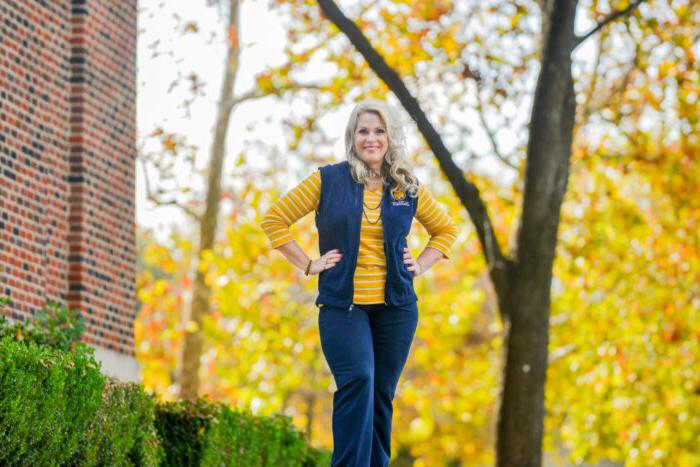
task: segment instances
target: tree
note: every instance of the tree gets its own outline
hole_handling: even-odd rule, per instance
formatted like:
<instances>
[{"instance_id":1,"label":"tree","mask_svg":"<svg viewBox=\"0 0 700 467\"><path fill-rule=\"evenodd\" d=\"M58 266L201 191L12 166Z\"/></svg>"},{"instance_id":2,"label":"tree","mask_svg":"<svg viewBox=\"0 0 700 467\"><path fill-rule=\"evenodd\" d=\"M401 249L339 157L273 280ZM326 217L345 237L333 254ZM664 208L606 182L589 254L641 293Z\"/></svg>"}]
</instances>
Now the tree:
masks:
<instances>
[{"instance_id":1,"label":"tree","mask_svg":"<svg viewBox=\"0 0 700 467\"><path fill-rule=\"evenodd\" d=\"M579 37L573 32L577 1L554 1L540 4L542 12L543 42L540 71L535 92L531 114L525 171L523 206L515 254L510 257L504 255L495 237L488 214L475 185L465 180L439 135L399 76L370 44L357 26L344 15L332 0L318 0L323 12L351 41L376 73L394 93L414 120L439 162L442 169L468 212L477 231L499 301L499 309L506 326L506 342L503 390L499 414L496 452L498 465L540 465L542 461L542 446L544 411L544 392L548 350L550 293L560 211L567 185L576 107L571 66L571 56L575 48L606 24L629 13L642 2L635 2L603 19L588 33Z\"/></svg>"},{"instance_id":2,"label":"tree","mask_svg":"<svg viewBox=\"0 0 700 467\"><path fill-rule=\"evenodd\" d=\"M162 181L173 179L173 159L177 154L184 153L187 161L193 166L198 148L187 144L187 137L157 128L148 137L161 139L162 149L153 155L142 151L140 155L146 177L148 199L160 206L173 205L183 210L194 222L198 231L198 244L195 258L200 258L192 266L192 286L191 297L182 318L184 327L187 331L184 336L179 377L180 397L184 399L195 399L198 395L200 365L204 344L201 329L205 318L210 312L211 289L205 280L206 273L200 259L213 248L219 227L218 222L223 200L233 197L232 190L225 190L222 181L222 173L227 154L226 145L232 115L236 108L243 102L268 96L278 96L285 91L313 86L313 84L298 84L288 77L293 64L288 63L260 74L257 78L255 87L239 95L234 95L233 91L238 71L241 46L239 42L240 26L239 12L240 2L236 0L207 0L208 6L217 5L227 14L224 26L226 47L221 88L216 107L216 114L209 153L209 161L203 175L205 179L203 192L200 196L192 192L190 186L182 187L178 192L190 195L190 199L183 203L174 196L166 197L168 190L162 189L153 190L148 181L147 162L152 164L160 171ZM187 109L200 94L200 88L204 85L194 72L187 76L194 96L184 104ZM196 22L188 21L182 27L182 33L197 33L199 28ZM244 163L244 158L239 158L238 163Z\"/></svg>"}]
</instances>

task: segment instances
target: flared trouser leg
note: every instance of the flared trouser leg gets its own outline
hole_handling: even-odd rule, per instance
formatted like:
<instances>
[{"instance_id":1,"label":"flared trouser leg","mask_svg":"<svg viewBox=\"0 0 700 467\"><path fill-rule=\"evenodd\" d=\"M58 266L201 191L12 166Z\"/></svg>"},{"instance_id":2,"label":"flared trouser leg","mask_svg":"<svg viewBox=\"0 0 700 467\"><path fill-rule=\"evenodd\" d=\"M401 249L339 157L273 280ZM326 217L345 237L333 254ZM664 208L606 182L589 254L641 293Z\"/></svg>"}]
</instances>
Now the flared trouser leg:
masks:
<instances>
[{"instance_id":1,"label":"flared trouser leg","mask_svg":"<svg viewBox=\"0 0 700 467\"><path fill-rule=\"evenodd\" d=\"M374 394L374 361L371 334L367 315L356 308L350 311L333 307L325 306L320 308L318 319L322 350L335 379L337 389L333 395L332 427L334 446L331 466L368 467L371 453Z\"/></svg>"},{"instance_id":2,"label":"flared trouser leg","mask_svg":"<svg viewBox=\"0 0 700 467\"><path fill-rule=\"evenodd\" d=\"M393 407L393 400L400 376L406 362L417 326L418 316L417 303L402 307L395 307L387 306L381 307L369 314L373 340L375 374L374 387L373 435L370 467L388 467L391 454L391 442Z\"/></svg>"},{"instance_id":3,"label":"flared trouser leg","mask_svg":"<svg viewBox=\"0 0 700 467\"><path fill-rule=\"evenodd\" d=\"M337 388L333 396L332 428L334 444L332 466L384 467L388 465L391 452L392 402L400 374L404 366L417 325L417 306L413 304L405 307L395 307L383 305L355 306L351 311L327 306L321 307L318 318L322 349L334 377Z\"/></svg>"}]
</instances>

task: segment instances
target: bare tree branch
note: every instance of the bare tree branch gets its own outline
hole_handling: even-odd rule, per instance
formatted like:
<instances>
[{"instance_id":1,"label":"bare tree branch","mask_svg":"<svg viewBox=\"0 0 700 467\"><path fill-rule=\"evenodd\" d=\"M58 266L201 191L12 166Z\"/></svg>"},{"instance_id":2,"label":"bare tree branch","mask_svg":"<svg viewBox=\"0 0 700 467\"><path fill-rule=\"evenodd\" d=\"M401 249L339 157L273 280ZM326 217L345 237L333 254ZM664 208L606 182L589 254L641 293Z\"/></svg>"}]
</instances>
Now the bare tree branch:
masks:
<instances>
[{"instance_id":1,"label":"bare tree branch","mask_svg":"<svg viewBox=\"0 0 700 467\"><path fill-rule=\"evenodd\" d=\"M574 50L583 42L594 34L602 28L607 24L621 17L629 14L641 4L646 0L638 0L631 3L625 8L621 10L615 11L599 22L598 22L596 26L587 33L582 36L577 36L576 41L574 46Z\"/></svg>"},{"instance_id":2,"label":"bare tree branch","mask_svg":"<svg viewBox=\"0 0 700 467\"><path fill-rule=\"evenodd\" d=\"M612 101L619 98L624 95L624 93L631 81L632 75L638 68L639 60L639 46L637 46L635 50L635 55L630 64L628 69L619 81L621 82L616 86L610 89L607 99L602 100L598 105L587 104L582 110L582 125L593 113L597 113L604 108L610 106Z\"/></svg>"},{"instance_id":3,"label":"bare tree branch","mask_svg":"<svg viewBox=\"0 0 700 467\"><path fill-rule=\"evenodd\" d=\"M232 108L245 101L260 98L265 95L256 88L254 88L237 97L233 97L222 103L222 106L230 110Z\"/></svg>"},{"instance_id":4,"label":"bare tree branch","mask_svg":"<svg viewBox=\"0 0 700 467\"><path fill-rule=\"evenodd\" d=\"M232 108L245 101L261 98L270 95L270 93L262 93L258 88L254 88L236 97L232 97L222 104L230 110ZM309 83L310 84L305 84L295 83L294 85L283 89L285 91L297 91L305 89L318 90L322 89L322 85Z\"/></svg>"},{"instance_id":5,"label":"bare tree branch","mask_svg":"<svg viewBox=\"0 0 700 467\"><path fill-rule=\"evenodd\" d=\"M580 124L581 126L585 125L589 117L594 112L594 107L592 104L596 89L598 80L598 74L601 61L603 42L601 39L597 44L596 56L594 66L591 75L592 79L586 96L586 99L581 106L581 119Z\"/></svg>"},{"instance_id":6,"label":"bare tree branch","mask_svg":"<svg viewBox=\"0 0 700 467\"><path fill-rule=\"evenodd\" d=\"M476 86L477 108L480 121L488 137L494 154L500 161L517 171L518 167L514 164L501 153L495 138L495 135L493 131L489 126L486 120L481 94L481 85L479 81L476 81Z\"/></svg>"},{"instance_id":7,"label":"bare tree branch","mask_svg":"<svg viewBox=\"0 0 700 467\"><path fill-rule=\"evenodd\" d=\"M165 206L170 205L178 207L191 217L198 221L200 220L201 216L196 212L186 206L181 204L176 199L168 200L161 200L156 194L152 192L146 164L142 158L138 158L142 165L144 176L146 191L146 196L148 200L154 202L158 206Z\"/></svg>"}]
</instances>

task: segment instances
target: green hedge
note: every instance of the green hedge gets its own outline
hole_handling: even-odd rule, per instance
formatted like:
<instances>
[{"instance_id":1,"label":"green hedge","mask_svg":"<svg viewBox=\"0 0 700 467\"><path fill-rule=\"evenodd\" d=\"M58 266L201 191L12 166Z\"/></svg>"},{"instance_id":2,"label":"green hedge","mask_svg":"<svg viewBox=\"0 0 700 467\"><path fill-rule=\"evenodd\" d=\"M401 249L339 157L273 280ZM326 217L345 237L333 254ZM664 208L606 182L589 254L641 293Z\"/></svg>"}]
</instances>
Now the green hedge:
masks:
<instances>
[{"instance_id":1,"label":"green hedge","mask_svg":"<svg viewBox=\"0 0 700 467\"><path fill-rule=\"evenodd\" d=\"M4 337L0 339L0 447L0 465L157 465L164 454L154 427L155 401L137 385L119 383L101 374L99 362L94 359L94 349L80 343L73 352L63 352L28 341L16 341L12 338Z\"/></svg>"},{"instance_id":2,"label":"green hedge","mask_svg":"<svg viewBox=\"0 0 700 467\"><path fill-rule=\"evenodd\" d=\"M90 357L89 350L79 346L74 353L65 353L46 347L39 346L33 342L17 342L10 338L1 338L0 343L0 447L0 464L19 465L43 465L56 463L60 464L67 463L84 438L100 404L103 381L98 367Z\"/></svg>"},{"instance_id":3,"label":"green hedge","mask_svg":"<svg viewBox=\"0 0 700 467\"><path fill-rule=\"evenodd\" d=\"M223 404L201 398L195 402L186 401L170 402L159 405L156 426L162 438L167 455L163 465L171 466L190 465L213 466L225 465L248 466L321 466L330 464L330 452L323 450L319 450L307 447L302 435L292 424L290 417L279 414L268 417L257 417L246 411L236 411Z\"/></svg>"},{"instance_id":4,"label":"green hedge","mask_svg":"<svg viewBox=\"0 0 700 467\"><path fill-rule=\"evenodd\" d=\"M102 403L92 423L84 442L72 460L72 465L159 465L164 457L164 451L154 425L157 401L154 395L146 393L140 385L133 383L122 383L106 376L102 399Z\"/></svg>"},{"instance_id":5,"label":"green hedge","mask_svg":"<svg viewBox=\"0 0 700 467\"><path fill-rule=\"evenodd\" d=\"M93 348L78 341L85 327L80 315L52 302L28 322L11 325L0 315L0 465L139 465L325 466L330 465L331 452L307 446L300 432L296 430L288 416L257 417L246 411L235 411L225 405L202 398L194 402L187 401L159 403L154 395L146 393L139 384L123 383L102 374L100 364L95 360ZM0 305L11 305L10 301L0 296Z\"/></svg>"}]
</instances>

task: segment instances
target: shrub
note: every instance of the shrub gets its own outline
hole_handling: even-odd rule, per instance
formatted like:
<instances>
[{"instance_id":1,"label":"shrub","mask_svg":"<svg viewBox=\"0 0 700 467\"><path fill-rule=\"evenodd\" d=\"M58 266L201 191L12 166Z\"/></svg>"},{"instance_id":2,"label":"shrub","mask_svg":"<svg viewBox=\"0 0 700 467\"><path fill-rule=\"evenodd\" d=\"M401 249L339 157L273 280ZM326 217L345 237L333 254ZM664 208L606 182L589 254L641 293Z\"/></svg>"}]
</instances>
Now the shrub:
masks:
<instances>
[{"instance_id":1,"label":"shrub","mask_svg":"<svg viewBox=\"0 0 700 467\"><path fill-rule=\"evenodd\" d=\"M69 465L147 465L152 466L159 465L165 455L154 426L156 400L154 395L146 393L140 385L133 383L122 383L115 379L106 377L101 406L91 424L86 437Z\"/></svg>"},{"instance_id":2,"label":"shrub","mask_svg":"<svg viewBox=\"0 0 700 467\"><path fill-rule=\"evenodd\" d=\"M4 316L0 315L0 337L11 336L17 341L26 340L67 352L73 350L79 341L85 329L85 321L78 310L70 310L56 301L48 300L43 308L25 322L17 322L11 325ZM0 306L12 306L10 297L1 296L0 301Z\"/></svg>"},{"instance_id":3,"label":"shrub","mask_svg":"<svg viewBox=\"0 0 700 467\"><path fill-rule=\"evenodd\" d=\"M94 349L83 345L76 347L74 352L62 352L31 342L16 341L11 337L2 337L0 341L0 458L1 465L32 465L61 464L67 462L85 438L88 429L100 405L103 386L103 378L99 370L99 363L94 360Z\"/></svg>"},{"instance_id":4,"label":"shrub","mask_svg":"<svg viewBox=\"0 0 700 467\"><path fill-rule=\"evenodd\" d=\"M308 446L304 459L303 466L306 467L326 467L331 465L332 457L332 451L325 449L315 448L311 446Z\"/></svg>"},{"instance_id":5,"label":"shrub","mask_svg":"<svg viewBox=\"0 0 700 467\"><path fill-rule=\"evenodd\" d=\"M154 395L146 393L139 384L122 383L101 373L93 348L79 341L85 329L84 322L78 311L71 311L55 302L48 301L45 307L27 321L10 324L0 314L0 465L152 465L321 466L330 465L331 452L308 447L287 416L256 417L247 411L235 411L223 404L201 398L194 402L183 401L160 404ZM0 296L0 306L12 305L9 298Z\"/></svg>"},{"instance_id":6,"label":"shrub","mask_svg":"<svg viewBox=\"0 0 700 467\"><path fill-rule=\"evenodd\" d=\"M250 412L234 410L223 404L201 398L195 401L168 402L159 406L156 421L156 426L166 449L166 458L163 463L168 466L191 465L210 466L214 465L259 466L300 466L329 465L327 452L308 448L305 443L301 433L292 425L290 417L278 414L267 417L253 416Z\"/></svg>"}]
</instances>

